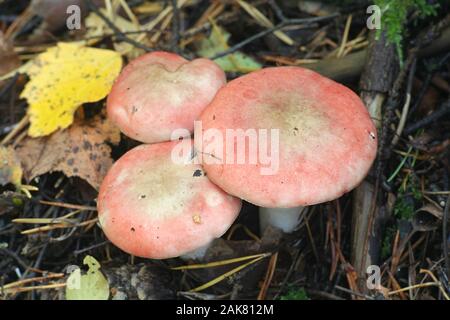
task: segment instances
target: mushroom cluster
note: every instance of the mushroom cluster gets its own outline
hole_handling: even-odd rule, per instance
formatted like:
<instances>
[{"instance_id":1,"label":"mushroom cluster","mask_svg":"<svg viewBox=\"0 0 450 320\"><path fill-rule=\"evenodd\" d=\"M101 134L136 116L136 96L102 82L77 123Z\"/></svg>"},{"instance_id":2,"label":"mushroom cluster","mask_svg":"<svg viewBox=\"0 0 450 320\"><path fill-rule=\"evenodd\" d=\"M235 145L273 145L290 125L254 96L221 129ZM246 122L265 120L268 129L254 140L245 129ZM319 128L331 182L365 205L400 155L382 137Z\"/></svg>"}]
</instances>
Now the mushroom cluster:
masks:
<instances>
[{"instance_id":1,"label":"mushroom cluster","mask_svg":"<svg viewBox=\"0 0 450 320\"><path fill-rule=\"evenodd\" d=\"M227 194L208 179L193 155L193 143L189 136L193 129L194 121L211 101L219 88L226 83L225 73L213 62L206 59L187 60L175 54L166 52L152 52L139 57L126 66L116 81L107 99L107 116L126 135L145 144L132 149L115 162L102 183L98 198L99 223L109 240L124 251L139 257L162 259L181 256L192 258L201 257L208 244L225 233L237 217L241 207L241 200ZM188 137L178 136L176 141L171 141L172 133L181 127Z\"/></svg>"},{"instance_id":2,"label":"mushroom cluster","mask_svg":"<svg viewBox=\"0 0 450 320\"><path fill-rule=\"evenodd\" d=\"M262 230L269 225L291 233L296 227L303 207L336 199L356 187L367 174L375 158L377 146L376 129L363 103L353 91L312 71L298 67L271 67L242 76L227 83L224 72L212 61L205 59L189 61L173 53L155 52L145 55L133 61L124 69L114 85L107 102L108 117L128 136L146 144L133 149L120 158L109 171L101 187L98 199L99 221L107 237L124 251L142 257L161 259L180 256L199 257L212 240L224 234L238 216L242 199L260 207L260 221Z\"/></svg>"}]
</instances>

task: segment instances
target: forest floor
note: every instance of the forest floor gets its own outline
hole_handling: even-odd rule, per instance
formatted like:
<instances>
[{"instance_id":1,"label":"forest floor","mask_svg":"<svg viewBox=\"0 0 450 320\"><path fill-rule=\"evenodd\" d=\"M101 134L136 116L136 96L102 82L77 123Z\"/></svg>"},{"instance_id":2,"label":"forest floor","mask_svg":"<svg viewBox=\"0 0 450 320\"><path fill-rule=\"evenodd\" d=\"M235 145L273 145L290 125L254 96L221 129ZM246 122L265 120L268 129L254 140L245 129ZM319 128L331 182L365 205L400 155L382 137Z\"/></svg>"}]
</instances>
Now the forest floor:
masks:
<instances>
[{"instance_id":1,"label":"forest floor","mask_svg":"<svg viewBox=\"0 0 450 320\"><path fill-rule=\"evenodd\" d=\"M450 295L450 233L448 229L450 193L450 4L440 5L433 16L420 18L414 10L407 15L401 44L395 44L384 34L367 28L367 1L348 1L351 5L343 6L307 1L205 1L201 0L155 1L102 1L2 0L0 8L0 299L64 299L68 275L75 265L85 269L82 262L88 254L99 262L112 296L133 299L429 299L448 300ZM22 67L61 43L82 41L84 46L106 49L119 53L124 64L147 51L162 50L176 52L190 59L201 56L215 59L227 73L228 80L267 66L300 66L314 70L347 86L359 95L368 108L379 130L378 157L366 181L354 191L332 202L308 207L296 232L283 235L273 229L260 233L256 207L245 202L240 216L233 226L207 253L205 262L223 261L216 267L173 270L187 263L179 259L157 260L141 259L124 253L109 242L98 225L96 206L97 189L110 164L138 143L123 135L119 136L102 121L105 99L75 107L62 103L75 117L73 121L32 108L26 86L38 73ZM56 89L52 77L62 77L71 70L61 63L56 74L35 82L40 93L65 102L67 93ZM81 27L67 30L67 3L78 3L82 12ZM39 112L57 126L55 131L45 123L30 123L30 112ZM87 142L95 149L82 149ZM375 276L366 283L367 274ZM227 259L236 259L229 264L223 263Z\"/></svg>"}]
</instances>

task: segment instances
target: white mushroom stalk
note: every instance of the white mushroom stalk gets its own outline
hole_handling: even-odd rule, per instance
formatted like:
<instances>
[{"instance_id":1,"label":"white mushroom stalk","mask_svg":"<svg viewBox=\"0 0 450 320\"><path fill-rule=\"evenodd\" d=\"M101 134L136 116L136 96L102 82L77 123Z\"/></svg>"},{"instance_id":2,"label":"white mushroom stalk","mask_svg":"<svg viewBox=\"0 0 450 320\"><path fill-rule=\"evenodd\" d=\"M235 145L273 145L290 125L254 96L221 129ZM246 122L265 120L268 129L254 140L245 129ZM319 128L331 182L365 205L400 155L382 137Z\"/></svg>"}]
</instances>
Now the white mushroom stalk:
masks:
<instances>
[{"instance_id":1,"label":"white mushroom stalk","mask_svg":"<svg viewBox=\"0 0 450 320\"><path fill-rule=\"evenodd\" d=\"M211 242L207 244L192 251L186 253L180 256L179 258L186 261L195 260L202 261L204 258L208 250L211 246L213 242L212 240Z\"/></svg>"},{"instance_id":2,"label":"white mushroom stalk","mask_svg":"<svg viewBox=\"0 0 450 320\"><path fill-rule=\"evenodd\" d=\"M262 232L269 226L277 228L281 230L286 233L290 233L295 231L301 220L306 207L298 206L300 207L288 208L271 208L259 207L259 213L260 231Z\"/></svg>"}]
</instances>

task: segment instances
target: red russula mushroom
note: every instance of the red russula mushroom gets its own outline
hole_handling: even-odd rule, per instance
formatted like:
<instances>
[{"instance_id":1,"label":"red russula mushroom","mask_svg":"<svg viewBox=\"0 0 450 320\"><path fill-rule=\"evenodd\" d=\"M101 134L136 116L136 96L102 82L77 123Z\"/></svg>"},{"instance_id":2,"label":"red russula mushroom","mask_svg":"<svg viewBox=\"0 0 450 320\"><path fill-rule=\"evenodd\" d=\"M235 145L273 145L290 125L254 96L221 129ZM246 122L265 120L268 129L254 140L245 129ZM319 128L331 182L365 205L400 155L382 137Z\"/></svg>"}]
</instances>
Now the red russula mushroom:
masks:
<instances>
[{"instance_id":1,"label":"red russula mushroom","mask_svg":"<svg viewBox=\"0 0 450 320\"><path fill-rule=\"evenodd\" d=\"M173 161L172 153L179 144L189 144L187 149L192 150L192 141L188 140L167 142L149 145L141 145L129 151L118 160L109 171L100 188L98 199L99 221L104 232L111 242L123 250L136 256L157 259L171 258L189 253L207 245L214 239L223 235L236 219L241 207L241 201L227 194L211 182L204 173L200 165L194 164L190 154L184 157L188 159L183 163Z\"/></svg>"},{"instance_id":2,"label":"red russula mushroom","mask_svg":"<svg viewBox=\"0 0 450 320\"><path fill-rule=\"evenodd\" d=\"M367 174L376 156L377 142L377 135L375 127L363 103L356 94L344 86L307 69L296 67L273 67L251 73L230 82L222 88L200 117L203 137L195 136L197 148L202 152L204 168L210 179L225 191L256 205L267 208L295 208L281 211L292 212L285 217L291 221L293 212L296 223L300 210L295 207L317 204L338 198L358 185ZM245 162L240 164L236 161L238 155L234 155L241 147L244 152ZM287 221L287 226L280 222L280 227L291 232L296 225ZM271 156L273 161L280 160L275 164L261 161L261 155ZM244 131L244 139L230 138L230 133L235 133ZM249 140L255 136L254 131L258 137L257 147L252 149ZM250 156L255 154L258 159L257 163L250 163ZM266 148L265 136L260 133L265 130L269 140ZM276 146L276 129L279 133L279 147ZM283 219L283 215L279 212L273 219ZM274 140L270 140L272 131Z\"/></svg>"},{"instance_id":3,"label":"red russula mushroom","mask_svg":"<svg viewBox=\"0 0 450 320\"><path fill-rule=\"evenodd\" d=\"M171 135L174 130L181 128L186 129L192 132L194 122L203 110L211 101L216 93L226 82L226 76L222 69L212 61L204 58L189 61L176 54L167 52L153 52L144 55L134 60L125 67L114 84L107 100L107 108L108 116L121 130L126 135L136 140L147 143L153 143L171 140Z\"/></svg>"}]
</instances>

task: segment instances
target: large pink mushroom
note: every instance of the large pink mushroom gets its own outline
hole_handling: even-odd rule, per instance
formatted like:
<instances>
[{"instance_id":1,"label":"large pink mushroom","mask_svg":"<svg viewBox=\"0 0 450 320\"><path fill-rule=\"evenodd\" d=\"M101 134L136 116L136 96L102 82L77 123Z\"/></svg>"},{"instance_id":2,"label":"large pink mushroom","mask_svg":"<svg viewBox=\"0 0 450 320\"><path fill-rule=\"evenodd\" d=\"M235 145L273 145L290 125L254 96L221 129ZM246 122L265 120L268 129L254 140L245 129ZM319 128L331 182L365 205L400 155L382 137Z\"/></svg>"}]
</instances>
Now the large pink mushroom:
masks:
<instances>
[{"instance_id":1,"label":"large pink mushroom","mask_svg":"<svg viewBox=\"0 0 450 320\"><path fill-rule=\"evenodd\" d=\"M195 133L196 146L203 158L202 163L210 179L225 191L261 207L260 216L263 227L268 224L281 228L286 232L291 232L296 226L302 206L308 206L336 199L356 187L367 174L375 158L377 146L377 135L375 127L364 105L356 94L344 86L309 70L297 67L273 67L251 73L230 82L220 90L210 105L205 109L200 118L202 129Z\"/></svg>"},{"instance_id":2,"label":"large pink mushroom","mask_svg":"<svg viewBox=\"0 0 450 320\"><path fill-rule=\"evenodd\" d=\"M186 255L192 258L201 257L203 253L201 249L207 247L211 241L223 235L236 219L241 207L241 200L227 194L208 179L199 164L194 164L191 154L192 140L185 140L138 146L125 154L111 168L101 186L98 198L99 221L105 234L111 242L123 250L136 256L157 259L162 259ZM180 150L190 150L181 155Z\"/></svg>"},{"instance_id":3,"label":"large pink mushroom","mask_svg":"<svg viewBox=\"0 0 450 320\"><path fill-rule=\"evenodd\" d=\"M146 54L134 60L127 65L116 80L107 99L107 110L108 116L121 130L126 135L141 142L150 143L169 141L174 130L182 128L188 132L192 132L194 122L203 110L211 101L217 92L226 82L226 76L222 69L212 61L204 58L189 61L178 55L173 53L159 51Z\"/></svg>"}]
</instances>

